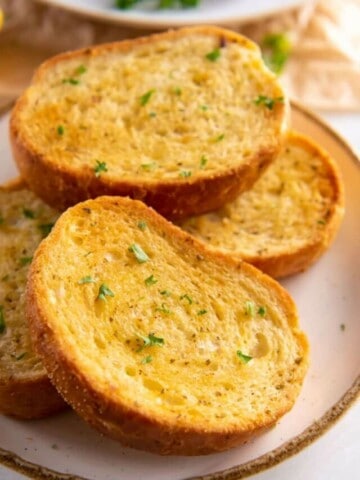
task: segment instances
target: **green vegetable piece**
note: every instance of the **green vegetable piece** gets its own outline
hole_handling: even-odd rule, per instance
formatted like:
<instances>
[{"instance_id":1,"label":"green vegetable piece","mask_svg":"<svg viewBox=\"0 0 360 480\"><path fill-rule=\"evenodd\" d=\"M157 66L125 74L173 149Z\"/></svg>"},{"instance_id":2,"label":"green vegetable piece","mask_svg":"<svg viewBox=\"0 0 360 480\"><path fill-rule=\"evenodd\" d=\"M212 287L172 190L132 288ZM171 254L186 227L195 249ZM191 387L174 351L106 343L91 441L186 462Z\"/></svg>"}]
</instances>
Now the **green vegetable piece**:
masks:
<instances>
[{"instance_id":1,"label":"green vegetable piece","mask_svg":"<svg viewBox=\"0 0 360 480\"><path fill-rule=\"evenodd\" d=\"M258 309L257 313L261 316L265 316L266 314L266 307L264 306L260 306Z\"/></svg>"},{"instance_id":2,"label":"green vegetable piece","mask_svg":"<svg viewBox=\"0 0 360 480\"><path fill-rule=\"evenodd\" d=\"M193 174L192 173L190 170L184 170L180 172L179 175L180 176L184 178L188 178L189 177Z\"/></svg>"},{"instance_id":3,"label":"green vegetable piece","mask_svg":"<svg viewBox=\"0 0 360 480\"><path fill-rule=\"evenodd\" d=\"M186 299L190 305L193 303L193 299L187 294L184 294L180 296L180 300Z\"/></svg>"},{"instance_id":4,"label":"green vegetable piece","mask_svg":"<svg viewBox=\"0 0 360 480\"><path fill-rule=\"evenodd\" d=\"M55 224L56 223L50 223L46 224L42 224L38 225L39 230L40 230L44 237L46 237L51 231Z\"/></svg>"},{"instance_id":5,"label":"green vegetable piece","mask_svg":"<svg viewBox=\"0 0 360 480\"><path fill-rule=\"evenodd\" d=\"M87 72L87 68L82 64L83 65L80 65L76 68L75 73L77 75L81 75Z\"/></svg>"},{"instance_id":6,"label":"green vegetable piece","mask_svg":"<svg viewBox=\"0 0 360 480\"><path fill-rule=\"evenodd\" d=\"M200 160L200 168L205 168L206 165L208 161L208 159L203 155Z\"/></svg>"},{"instance_id":7,"label":"green vegetable piece","mask_svg":"<svg viewBox=\"0 0 360 480\"><path fill-rule=\"evenodd\" d=\"M114 294L109 288L106 284L102 284L99 288L99 292L97 298L97 299L105 301L107 300L106 297L108 296L112 297L116 296Z\"/></svg>"},{"instance_id":8,"label":"green vegetable piece","mask_svg":"<svg viewBox=\"0 0 360 480\"><path fill-rule=\"evenodd\" d=\"M20 258L20 264L23 266L30 264L32 262L33 258L32 256L28 257L24 257Z\"/></svg>"},{"instance_id":9,"label":"green vegetable piece","mask_svg":"<svg viewBox=\"0 0 360 480\"><path fill-rule=\"evenodd\" d=\"M78 282L78 284L81 284L96 283L96 281L89 275L87 276L85 276L81 278Z\"/></svg>"},{"instance_id":10,"label":"green vegetable piece","mask_svg":"<svg viewBox=\"0 0 360 480\"><path fill-rule=\"evenodd\" d=\"M243 364L247 364L253 357L249 356L250 355L246 355L240 350L239 349L236 353L237 355L240 359Z\"/></svg>"},{"instance_id":11,"label":"green vegetable piece","mask_svg":"<svg viewBox=\"0 0 360 480\"><path fill-rule=\"evenodd\" d=\"M271 98L264 95L259 95L254 101L255 104L258 105L263 105L270 110L273 110L275 104L278 103L284 103L284 99L283 97Z\"/></svg>"},{"instance_id":12,"label":"green vegetable piece","mask_svg":"<svg viewBox=\"0 0 360 480\"><path fill-rule=\"evenodd\" d=\"M216 62L220 57L221 56L221 52L220 48L217 48L212 51L208 53L205 55L206 59L207 59L212 62Z\"/></svg>"},{"instance_id":13,"label":"green vegetable piece","mask_svg":"<svg viewBox=\"0 0 360 480\"><path fill-rule=\"evenodd\" d=\"M283 70L288 60L291 53L292 47L291 41L288 36L284 33L269 33L264 36L261 42L261 47L263 55L263 58L266 64L275 74L279 75Z\"/></svg>"},{"instance_id":14,"label":"green vegetable piece","mask_svg":"<svg viewBox=\"0 0 360 480\"><path fill-rule=\"evenodd\" d=\"M254 302L250 301L246 301L245 304L245 314L252 317L255 315L255 306Z\"/></svg>"},{"instance_id":15,"label":"green vegetable piece","mask_svg":"<svg viewBox=\"0 0 360 480\"><path fill-rule=\"evenodd\" d=\"M163 346L165 342L164 339L160 337L156 337L154 333L149 333L149 335L145 337L140 335L139 336L143 341L143 345L136 351L141 352L144 348L148 348L154 346Z\"/></svg>"},{"instance_id":16,"label":"green vegetable piece","mask_svg":"<svg viewBox=\"0 0 360 480\"><path fill-rule=\"evenodd\" d=\"M161 307L158 307L154 310L165 314L171 315L170 314L172 313L163 302L161 305Z\"/></svg>"},{"instance_id":17,"label":"green vegetable piece","mask_svg":"<svg viewBox=\"0 0 360 480\"><path fill-rule=\"evenodd\" d=\"M150 100L152 96L155 92L155 89L151 89L140 97L140 102L141 106L145 106Z\"/></svg>"},{"instance_id":18,"label":"green vegetable piece","mask_svg":"<svg viewBox=\"0 0 360 480\"><path fill-rule=\"evenodd\" d=\"M137 224L138 228L143 231L147 228L147 225L145 221L144 220L140 220Z\"/></svg>"},{"instance_id":19,"label":"green vegetable piece","mask_svg":"<svg viewBox=\"0 0 360 480\"><path fill-rule=\"evenodd\" d=\"M29 209L28 209L24 207L22 211L25 218L31 219L35 219L36 218L36 214L33 210Z\"/></svg>"},{"instance_id":20,"label":"green vegetable piece","mask_svg":"<svg viewBox=\"0 0 360 480\"><path fill-rule=\"evenodd\" d=\"M133 253L139 264L140 263L144 263L150 260L148 256L138 244L134 243L135 244L130 245L128 249L129 251Z\"/></svg>"},{"instance_id":21,"label":"green vegetable piece","mask_svg":"<svg viewBox=\"0 0 360 480\"><path fill-rule=\"evenodd\" d=\"M141 360L142 365L143 364L146 364L151 363L152 359L152 357L153 356L149 355L145 357Z\"/></svg>"},{"instance_id":22,"label":"green vegetable piece","mask_svg":"<svg viewBox=\"0 0 360 480\"><path fill-rule=\"evenodd\" d=\"M206 309L202 309L198 311L197 314L198 315L203 315L207 313L207 310Z\"/></svg>"},{"instance_id":23,"label":"green vegetable piece","mask_svg":"<svg viewBox=\"0 0 360 480\"><path fill-rule=\"evenodd\" d=\"M106 162L101 162L98 160L96 160L96 165L94 168L95 175L96 177L100 177L102 172L107 172L108 170L108 168Z\"/></svg>"},{"instance_id":24,"label":"green vegetable piece","mask_svg":"<svg viewBox=\"0 0 360 480\"><path fill-rule=\"evenodd\" d=\"M145 282L144 280L146 286L150 286L155 284L159 281L152 275L149 276L149 277L145 279Z\"/></svg>"},{"instance_id":25,"label":"green vegetable piece","mask_svg":"<svg viewBox=\"0 0 360 480\"><path fill-rule=\"evenodd\" d=\"M66 78L64 79L63 79L62 83L65 84L76 85L80 84L80 81L78 79L70 78Z\"/></svg>"}]
</instances>

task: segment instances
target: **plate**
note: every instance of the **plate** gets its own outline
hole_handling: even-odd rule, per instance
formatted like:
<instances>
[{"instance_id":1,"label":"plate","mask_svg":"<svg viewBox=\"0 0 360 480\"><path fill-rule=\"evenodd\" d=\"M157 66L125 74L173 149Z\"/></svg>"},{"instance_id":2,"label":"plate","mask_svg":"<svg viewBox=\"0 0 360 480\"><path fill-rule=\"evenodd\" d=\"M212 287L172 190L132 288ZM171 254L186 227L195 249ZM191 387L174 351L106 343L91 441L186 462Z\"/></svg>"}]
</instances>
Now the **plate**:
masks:
<instances>
[{"instance_id":1,"label":"plate","mask_svg":"<svg viewBox=\"0 0 360 480\"><path fill-rule=\"evenodd\" d=\"M36 0L42 3L57 6L75 13L91 17L95 19L144 28L165 28L195 24L208 24L215 23L219 25L231 24L254 20L269 15L277 14L290 9L296 8L303 4L305 0L274 0L270 2L266 0L201 0L199 7L184 9L164 9L160 10L153 8L159 0L151 0L134 7L129 10L121 10L114 8L115 0Z\"/></svg>"},{"instance_id":2,"label":"plate","mask_svg":"<svg viewBox=\"0 0 360 480\"><path fill-rule=\"evenodd\" d=\"M360 271L358 259L360 248L360 165L357 157L346 143L329 127L317 117L299 105L292 103L292 123L294 128L309 135L327 149L338 162L344 178L346 194L346 212L343 224L331 249L308 271L283 281L283 285L290 291L298 306L302 328L307 332L311 345L311 365L299 398L291 412L284 416L276 427L247 445L224 452L203 457L162 457L124 448L119 444L100 435L89 427L71 411L39 421L23 422L0 416L0 461L33 477L62 480L83 478L93 480L182 480L186 479L227 480L243 477L270 467L302 449L319 436L353 403L360 390L359 368L360 362L360 323L358 319L360 308ZM0 119L0 156L2 163L0 174L1 182L15 175L16 170L12 160L7 138L8 114Z\"/></svg>"}]
</instances>

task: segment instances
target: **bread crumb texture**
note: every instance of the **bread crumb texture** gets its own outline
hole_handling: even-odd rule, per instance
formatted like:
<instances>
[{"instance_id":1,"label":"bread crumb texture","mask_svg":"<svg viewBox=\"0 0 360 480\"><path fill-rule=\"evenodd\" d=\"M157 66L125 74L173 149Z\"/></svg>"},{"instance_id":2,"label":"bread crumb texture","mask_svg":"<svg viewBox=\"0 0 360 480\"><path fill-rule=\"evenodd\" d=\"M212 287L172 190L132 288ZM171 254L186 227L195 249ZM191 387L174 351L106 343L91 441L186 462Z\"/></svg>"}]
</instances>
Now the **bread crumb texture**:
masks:
<instances>
[{"instance_id":1,"label":"bread crumb texture","mask_svg":"<svg viewBox=\"0 0 360 480\"><path fill-rule=\"evenodd\" d=\"M13 190L0 187L0 307L1 311L0 354L0 383L6 383L15 380L27 380L31 377L35 378L41 375L45 375L45 370L38 356L34 353L25 316L25 290L28 271L35 251L41 241L49 232L58 215L55 211L46 205L25 187Z\"/></svg>"},{"instance_id":2,"label":"bread crumb texture","mask_svg":"<svg viewBox=\"0 0 360 480\"><path fill-rule=\"evenodd\" d=\"M221 33L226 31L209 28L197 31L189 29L185 34L172 32L145 40L127 42L75 52L46 63L39 71L26 95L26 103L19 108L17 121L21 123L20 136L29 150L46 157L74 174L81 169L90 175L113 181L136 180L150 184L158 181L177 180L188 181L196 177L204 177L220 171L226 171L236 164L245 163L257 153L279 148L282 121L278 112L284 108L278 104L271 108L255 102L261 95L282 102L283 93L273 74L264 67L259 51L253 44L242 37Z\"/></svg>"},{"instance_id":3,"label":"bread crumb texture","mask_svg":"<svg viewBox=\"0 0 360 480\"><path fill-rule=\"evenodd\" d=\"M261 264L262 259L288 260L290 270L293 266L304 268L318 250L325 250L337 231L344 214L344 198L342 181L338 166L322 149L303 135L293 132L289 137L285 147L280 155L255 184L252 189L242 194L233 202L227 204L215 212L190 218L178 224L184 229L210 246L243 258L248 261ZM291 255L295 256L306 250L308 259L303 259L297 264L290 259ZM292 273L286 270L286 265L282 265L281 272ZM276 265L270 265L276 271Z\"/></svg>"},{"instance_id":4,"label":"bread crumb texture","mask_svg":"<svg viewBox=\"0 0 360 480\"><path fill-rule=\"evenodd\" d=\"M37 343L55 383L67 400L89 422L128 445L165 453L198 454L228 448L239 442L240 437L270 425L291 408L299 392L308 365L308 348L305 336L299 329L296 309L290 297L279 284L244 262L234 262L224 256L207 251L203 245L137 201L112 197L102 197L76 205L63 214L52 232L39 249L33 265L28 295L31 300L29 315ZM199 440L197 445L187 445L189 433ZM131 424L126 434L126 421Z\"/></svg>"}]
</instances>

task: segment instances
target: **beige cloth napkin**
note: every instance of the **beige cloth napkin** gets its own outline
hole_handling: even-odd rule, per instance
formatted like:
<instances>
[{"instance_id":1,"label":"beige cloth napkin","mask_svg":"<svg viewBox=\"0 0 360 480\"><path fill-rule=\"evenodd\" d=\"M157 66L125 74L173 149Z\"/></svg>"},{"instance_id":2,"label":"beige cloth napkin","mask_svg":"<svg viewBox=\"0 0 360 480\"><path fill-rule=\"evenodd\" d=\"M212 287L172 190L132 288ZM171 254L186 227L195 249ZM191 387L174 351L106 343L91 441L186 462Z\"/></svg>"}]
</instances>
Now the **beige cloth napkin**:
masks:
<instances>
[{"instance_id":1,"label":"beige cloth napkin","mask_svg":"<svg viewBox=\"0 0 360 480\"><path fill-rule=\"evenodd\" d=\"M286 32L292 42L292 51L284 70L280 77L290 96L313 108L337 110L360 110L360 19L360 0L309 0L304 2L301 8L279 15L248 24L229 25L229 27L241 32L260 42L267 32L281 33ZM5 12L6 16L3 30L0 34L0 96L14 96L19 94L29 81L35 66L48 56L58 52L128 37L135 37L149 32L128 27L104 24L71 14L53 7L46 7L29 0L0 0L0 6Z\"/></svg>"}]
</instances>

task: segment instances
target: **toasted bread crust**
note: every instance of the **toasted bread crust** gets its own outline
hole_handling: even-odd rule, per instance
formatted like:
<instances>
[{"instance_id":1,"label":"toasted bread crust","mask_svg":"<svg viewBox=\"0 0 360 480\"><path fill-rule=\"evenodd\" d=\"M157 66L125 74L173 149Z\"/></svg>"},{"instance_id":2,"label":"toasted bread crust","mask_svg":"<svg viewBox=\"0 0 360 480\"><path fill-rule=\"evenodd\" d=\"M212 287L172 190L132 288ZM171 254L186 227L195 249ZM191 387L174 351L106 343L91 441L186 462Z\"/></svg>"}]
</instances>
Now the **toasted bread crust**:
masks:
<instances>
[{"instance_id":1,"label":"toasted bread crust","mask_svg":"<svg viewBox=\"0 0 360 480\"><path fill-rule=\"evenodd\" d=\"M267 142L247 153L244 159L240 150L228 168L221 168L221 158L218 162L218 168L208 173L204 170L199 172L194 171L190 178L180 178L173 175L168 178L151 178L138 172L134 178L123 178L119 175L110 174L95 176L93 169L88 165L78 168L54 158L38 146L36 139L25 133L23 114L31 103L32 90L42 83L49 69L61 68L62 63L76 60L95 59L100 55L116 53L126 54L144 45L152 46L162 41L175 42L189 35L198 34L218 37L222 41L237 44L259 61L260 55L258 49L252 42L233 32L215 27L195 27L171 31L142 38L94 47L60 55L45 62L35 74L32 87L19 99L12 113L10 128L10 136L14 157L22 174L33 191L53 207L62 210L83 200L103 195L122 195L141 200L169 218L180 218L213 210L234 199L241 192L250 188L263 171L273 160L283 145L289 109L287 101L272 74L257 64L257 68L261 68L267 87L275 98L282 98L282 102L276 102L271 110L264 107L255 107L265 111L272 129ZM244 101L250 104L255 101L246 97ZM184 144L184 149L188 149L188 145ZM138 151L134 151L134 156L138 155ZM260 86L259 95L263 93ZM196 157L198 164L201 159ZM58 125L53 125L54 131ZM244 132L238 132L241 137Z\"/></svg>"},{"instance_id":2,"label":"toasted bread crust","mask_svg":"<svg viewBox=\"0 0 360 480\"><path fill-rule=\"evenodd\" d=\"M217 249L243 259L275 278L285 277L306 270L329 248L339 229L344 215L344 188L340 170L335 161L318 145L306 136L296 132L289 132L287 142L282 153L251 191L238 198L235 202L212 214L218 218L217 222L206 216L191 219L178 223L187 231L203 241L211 248ZM304 173L304 164L309 171L315 158L317 164L312 175L315 181L313 195L305 200L300 196L292 198L291 193L279 193L279 202L275 208L268 199L266 205L261 198L261 193L274 189L274 182L267 180L276 175L283 176L282 170L287 170L288 182L297 180L298 187L307 182L302 177ZM324 217L313 218L315 226L309 222L307 231L299 232L295 227L280 249L277 244L274 249L270 242L275 242L275 229L282 225L281 235L287 226L294 220L294 215L303 215L304 225L308 220L306 215L314 215L315 207L315 196L320 194L323 205L318 206L317 214ZM240 235L242 231L250 233L254 225L247 225L241 211L252 212L257 215L256 234L245 240ZM293 202L293 217L288 210L282 213L280 200L282 194L284 199ZM292 150L301 150L303 166L297 166L292 159ZM228 241L234 241L234 248L229 247ZM229 225L237 233L229 233ZM236 218L240 215L240 221ZM257 213L256 209L262 213Z\"/></svg>"},{"instance_id":3,"label":"toasted bread crust","mask_svg":"<svg viewBox=\"0 0 360 480\"><path fill-rule=\"evenodd\" d=\"M275 281L247 263L235 260L223 254L209 251L203 244L169 223L155 212L139 202L128 199L112 197L102 197L79 204L68 210L59 220L49 237L40 246L32 265L27 288L27 315L33 340L51 379L76 412L97 429L131 447L162 454L193 455L206 454L227 449L242 443L251 437L274 425L279 418L291 408L298 393L308 365L308 344L305 335L299 330L296 308L288 293ZM205 409L205 417L191 418L191 405L186 405L179 410L176 405L164 408L156 406L158 401L149 401L140 393L130 392L122 383L122 374L119 370L117 383L93 381L91 370L77 357L79 350L70 346L81 340L72 331L76 326L75 317L68 332L72 338L70 345L60 330L68 323L59 317L67 313L56 305L57 319L50 313L57 302L56 292L61 291L61 298L67 298L77 279L69 277L63 286L52 285L51 289L55 294L49 292L44 280L45 270L52 270L51 261L57 257L56 251L65 239L64 234L71 225L76 230L76 217L87 230L86 215L91 215L93 224L111 216L111 228L120 233L124 228L121 218L128 214L132 220L143 219L154 234L150 245L168 241L176 254L182 257L177 274L183 274L181 265L200 261L205 269L214 267L214 279L222 272L220 284L223 293L225 277L239 279L242 285L248 281L258 286L273 303L271 309L278 308L282 312L275 322L280 322L291 339L286 349L297 351L295 363L287 366L291 371L291 381L278 391L283 391L275 405L269 403L251 419L239 413L235 420L224 418L218 420L206 415L206 406L200 407ZM96 331L104 333L108 329L104 316L96 319ZM108 247L114 256L128 248L117 238L115 251L108 242ZM120 308L125 328L131 328L133 318ZM88 358L97 358L96 364L100 365L108 355L101 358L89 350ZM209 383L206 397L215 402L216 395ZM125 270L126 282L134 288L130 270ZM89 310L89 316L86 320L89 338L93 335ZM187 376L191 376L192 366L191 362L182 372ZM76 265L76 274L81 276L86 267ZM95 244L96 257L92 269L104 253L97 252ZM85 258L81 253L88 248L83 246L74 258ZM139 349L134 349L135 363L139 361ZM108 241L112 234L107 226L105 237ZM77 236L76 244L82 245L83 240ZM139 283L139 292L134 292L140 297L142 287ZM167 357L161 363L166 370ZM120 341L116 350L124 348ZM215 413L221 415L225 412L221 409ZM102 268L104 276L111 275ZM130 292L117 295L119 299ZM159 365L159 379L163 370ZM166 328L171 329L172 319ZM120 262L117 268L121 276ZM113 339L102 346L110 345ZM153 355L161 353L159 348ZM115 223L117 214L119 224ZM165 394L168 388L164 384ZM191 322L190 315L186 321ZM281 375L287 376L285 370ZM117 282L120 289L121 281ZM243 375L249 374L242 370ZM195 349L192 354L197 355Z\"/></svg>"},{"instance_id":4,"label":"toasted bread crust","mask_svg":"<svg viewBox=\"0 0 360 480\"><path fill-rule=\"evenodd\" d=\"M21 354L18 359L15 353L6 351L12 345L1 338L0 355L0 413L22 419L35 419L44 417L64 409L67 405L51 383L44 368L32 365L35 361L33 352L26 351L27 361L21 369ZM28 341L22 337L30 335L25 332L26 328L23 324L26 320L24 311L20 326L15 320L11 322L11 336L19 335L21 339L17 343L24 348ZM0 192L7 194L11 192L20 192L28 189L22 179L17 178L0 187ZM0 297L0 302L5 310L4 315L5 320L7 324L6 293ZM21 246L14 246L16 255L21 257L22 253ZM25 291L25 281L24 285L17 284L12 287ZM8 194L7 203L11 204L14 200ZM9 257L1 260L11 266ZM8 334L5 326L5 330L0 337ZM29 356L34 360L29 365ZM1 236L7 233L0 231ZM24 205L30 208L31 204ZM5 282L3 277L0 282Z\"/></svg>"}]
</instances>

